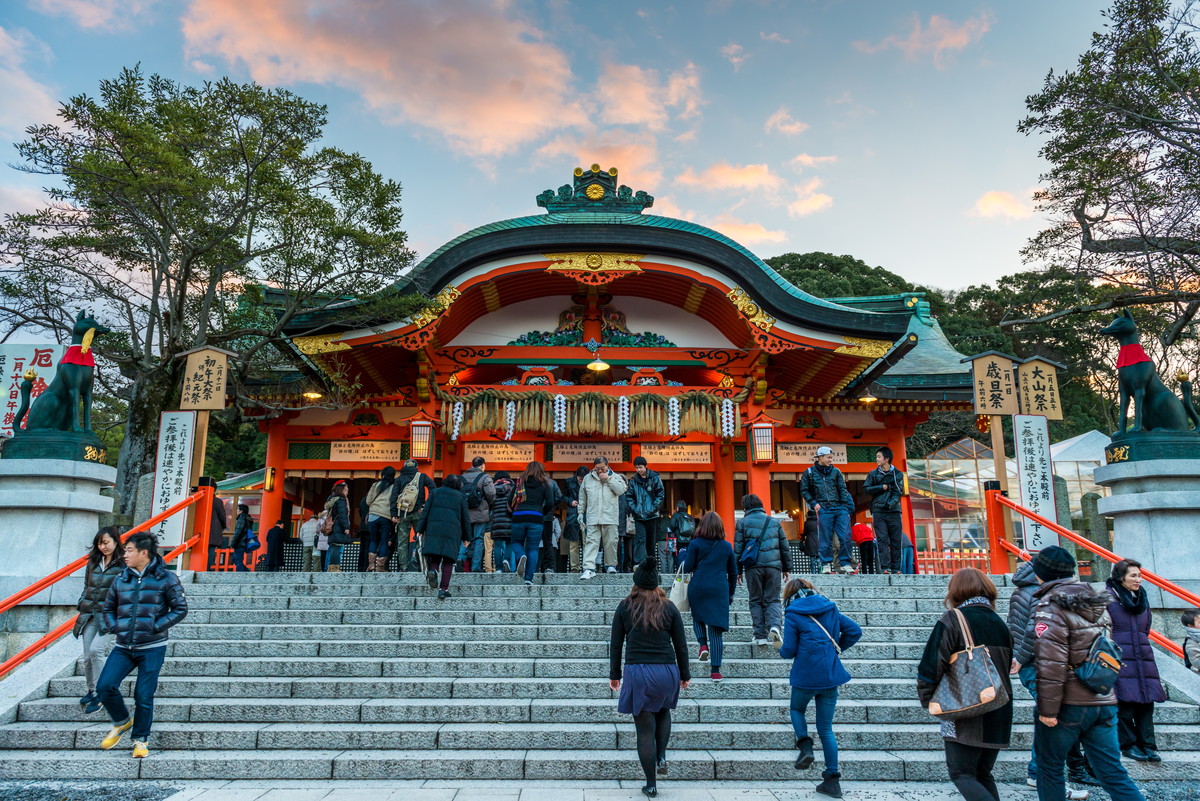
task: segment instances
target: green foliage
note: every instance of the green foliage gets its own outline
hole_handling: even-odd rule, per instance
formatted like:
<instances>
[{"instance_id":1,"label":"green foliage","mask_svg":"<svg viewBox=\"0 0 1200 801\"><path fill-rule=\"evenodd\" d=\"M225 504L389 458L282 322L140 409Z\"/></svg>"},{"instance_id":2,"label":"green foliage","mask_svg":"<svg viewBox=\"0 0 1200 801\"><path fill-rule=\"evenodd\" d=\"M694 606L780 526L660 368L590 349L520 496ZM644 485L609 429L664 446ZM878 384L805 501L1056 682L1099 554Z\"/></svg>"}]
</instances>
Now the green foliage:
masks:
<instances>
[{"instance_id":1,"label":"green foliage","mask_svg":"<svg viewBox=\"0 0 1200 801\"><path fill-rule=\"evenodd\" d=\"M205 462L205 474L218 480L222 480L233 474L241 474L260 469L265 464L267 441L267 434L260 430L257 424L245 421L232 425L222 425L217 423L217 417L213 415Z\"/></svg>"},{"instance_id":2,"label":"green foliage","mask_svg":"<svg viewBox=\"0 0 1200 801\"><path fill-rule=\"evenodd\" d=\"M822 298L841 298L891 295L913 292L926 292L935 316L942 314L941 296L935 291L913 284L882 267L873 267L850 255L836 255L820 252L801 253L788 253L763 260L792 284L814 296Z\"/></svg>"}]
</instances>

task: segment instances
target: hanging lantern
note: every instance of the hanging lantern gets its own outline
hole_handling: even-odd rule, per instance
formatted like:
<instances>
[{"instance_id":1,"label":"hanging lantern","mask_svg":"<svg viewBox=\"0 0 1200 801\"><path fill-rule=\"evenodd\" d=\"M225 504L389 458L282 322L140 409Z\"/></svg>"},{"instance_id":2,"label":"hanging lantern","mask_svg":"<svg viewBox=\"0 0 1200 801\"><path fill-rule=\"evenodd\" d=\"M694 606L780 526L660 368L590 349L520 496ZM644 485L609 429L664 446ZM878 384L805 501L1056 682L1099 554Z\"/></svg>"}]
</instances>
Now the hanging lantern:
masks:
<instances>
[{"instance_id":1,"label":"hanging lantern","mask_svg":"<svg viewBox=\"0 0 1200 801\"><path fill-rule=\"evenodd\" d=\"M427 461L432 460L434 452L434 427L432 422L415 420L410 423L410 458Z\"/></svg>"},{"instance_id":2,"label":"hanging lantern","mask_svg":"<svg viewBox=\"0 0 1200 801\"><path fill-rule=\"evenodd\" d=\"M753 462L774 462L773 424L767 423L755 423L750 426L750 444Z\"/></svg>"}]
</instances>

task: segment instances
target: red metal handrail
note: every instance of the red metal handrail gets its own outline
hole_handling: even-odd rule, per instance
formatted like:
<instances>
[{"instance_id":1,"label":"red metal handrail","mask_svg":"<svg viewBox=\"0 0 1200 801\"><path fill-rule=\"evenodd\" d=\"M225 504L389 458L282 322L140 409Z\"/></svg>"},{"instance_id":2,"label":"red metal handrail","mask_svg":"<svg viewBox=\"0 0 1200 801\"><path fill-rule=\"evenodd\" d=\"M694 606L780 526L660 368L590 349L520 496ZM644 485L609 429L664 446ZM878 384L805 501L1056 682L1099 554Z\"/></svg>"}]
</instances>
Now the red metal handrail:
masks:
<instances>
[{"instance_id":1,"label":"red metal handrail","mask_svg":"<svg viewBox=\"0 0 1200 801\"><path fill-rule=\"evenodd\" d=\"M164 562L168 562L195 548L201 556L196 560L194 553L189 567L194 570L206 570L213 501L215 501L215 483L205 478L193 493L168 509L131 529L120 537L123 541L134 534L146 531L175 514L181 513L198 504L195 535L172 550L162 557ZM6 612L85 566L89 557L85 556L65 566L0 602L0 613ZM78 614L61 624L32 644L0 664L0 678L6 675L25 661L49 646L72 629Z\"/></svg>"},{"instance_id":2,"label":"red metal handrail","mask_svg":"<svg viewBox=\"0 0 1200 801\"><path fill-rule=\"evenodd\" d=\"M989 509L993 505L1006 507L1049 529L1065 539L1113 563L1121 561L1122 557L1070 530L1018 504L1001 494L1000 490L987 490ZM1183 600L1194 607L1200 607L1200 597L1174 583L1143 568L1141 573L1143 580ZM1023 560L1030 562L1032 555L1000 536L989 515L989 534L994 558L1006 551ZM1149 638L1180 659L1185 656L1181 646L1153 629L1149 633Z\"/></svg>"}]
</instances>

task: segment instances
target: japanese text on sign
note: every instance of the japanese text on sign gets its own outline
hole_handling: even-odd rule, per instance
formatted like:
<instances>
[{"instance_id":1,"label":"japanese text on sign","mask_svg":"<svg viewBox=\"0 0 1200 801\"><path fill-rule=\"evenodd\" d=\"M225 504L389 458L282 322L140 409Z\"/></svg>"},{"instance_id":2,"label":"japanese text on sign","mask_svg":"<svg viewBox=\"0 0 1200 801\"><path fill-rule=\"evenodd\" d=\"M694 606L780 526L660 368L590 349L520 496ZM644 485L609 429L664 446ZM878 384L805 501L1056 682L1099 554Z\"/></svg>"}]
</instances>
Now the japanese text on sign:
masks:
<instances>
[{"instance_id":1,"label":"japanese text on sign","mask_svg":"<svg viewBox=\"0 0 1200 801\"><path fill-rule=\"evenodd\" d=\"M639 453L650 462L687 463L707 463L712 461L712 452L711 445L707 443L643 443Z\"/></svg>"},{"instance_id":2,"label":"japanese text on sign","mask_svg":"<svg viewBox=\"0 0 1200 801\"><path fill-rule=\"evenodd\" d=\"M151 517L156 516L187 497L190 493L190 476L196 420L196 411L174 411L161 413ZM159 544L169 549L183 543L186 515L176 514L163 521L150 531L159 539Z\"/></svg>"},{"instance_id":3,"label":"japanese text on sign","mask_svg":"<svg viewBox=\"0 0 1200 801\"><path fill-rule=\"evenodd\" d=\"M1063 420L1063 415L1060 402L1057 372L1054 366L1038 359L1034 359L1018 366L1018 383L1021 414L1045 416L1048 420Z\"/></svg>"},{"instance_id":4,"label":"japanese text on sign","mask_svg":"<svg viewBox=\"0 0 1200 801\"><path fill-rule=\"evenodd\" d=\"M972 361L975 398L975 410L976 414L999 415L1017 414L1019 410L1011 359L1002 355L988 354Z\"/></svg>"},{"instance_id":5,"label":"japanese text on sign","mask_svg":"<svg viewBox=\"0 0 1200 801\"><path fill-rule=\"evenodd\" d=\"M0 375L4 379L7 392L3 414L0 418L0 436L12 436L16 413L20 404L20 388L25 372L31 369L37 373L37 377L33 380L30 395L31 402L44 392L53 379L59 362L65 352L65 347L61 345L2 344L0 348Z\"/></svg>"},{"instance_id":6,"label":"japanese text on sign","mask_svg":"<svg viewBox=\"0 0 1200 801\"><path fill-rule=\"evenodd\" d=\"M1018 468L1018 482L1020 486L1021 502L1027 508L1043 517L1054 520L1056 516L1056 508L1048 422L1046 417L1033 415L1015 415L1013 419L1014 437ZM1059 543L1057 534L1032 520L1024 519L1025 550L1036 551Z\"/></svg>"},{"instance_id":7,"label":"japanese text on sign","mask_svg":"<svg viewBox=\"0 0 1200 801\"><path fill-rule=\"evenodd\" d=\"M554 462L580 462L590 465L596 457L602 456L610 462L618 462L623 461L623 447L618 443L584 442L555 442L553 448Z\"/></svg>"},{"instance_id":8,"label":"japanese text on sign","mask_svg":"<svg viewBox=\"0 0 1200 801\"><path fill-rule=\"evenodd\" d=\"M226 404L227 366L228 359L224 353L209 348L189 354L186 365L180 406L184 409L200 409L215 410L224 409Z\"/></svg>"},{"instance_id":9,"label":"japanese text on sign","mask_svg":"<svg viewBox=\"0 0 1200 801\"><path fill-rule=\"evenodd\" d=\"M776 461L781 464L812 464L816 459L816 450L821 447L829 447L833 452L833 464L848 464L848 452L847 445L815 442L781 442L776 444Z\"/></svg>"},{"instance_id":10,"label":"japanese text on sign","mask_svg":"<svg viewBox=\"0 0 1200 801\"><path fill-rule=\"evenodd\" d=\"M469 442L462 445L462 459L464 464L469 464L477 457L482 457L487 462L515 462L524 465L535 459L534 443L500 442Z\"/></svg>"},{"instance_id":11,"label":"japanese text on sign","mask_svg":"<svg viewBox=\"0 0 1200 801\"><path fill-rule=\"evenodd\" d=\"M334 441L330 443L330 461L372 461L399 462L401 458L401 449L403 442L397 441L348 440L350 441Z\"/></svg>"}]
</instances>

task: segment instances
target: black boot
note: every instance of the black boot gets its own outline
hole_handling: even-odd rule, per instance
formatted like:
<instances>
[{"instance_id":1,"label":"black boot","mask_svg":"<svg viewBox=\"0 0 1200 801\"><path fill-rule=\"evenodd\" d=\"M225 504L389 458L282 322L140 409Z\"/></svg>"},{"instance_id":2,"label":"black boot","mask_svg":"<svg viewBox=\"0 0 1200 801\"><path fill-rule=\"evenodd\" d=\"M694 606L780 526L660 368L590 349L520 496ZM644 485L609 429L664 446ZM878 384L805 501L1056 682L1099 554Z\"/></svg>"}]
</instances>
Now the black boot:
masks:
<instances>
[{"instance_id":1,"label":"black boot","mask_svg":"<svg viewBox=\"0 0 1200 801\"><path fill-rule=\"evenodd\" d=\"M796 740L796 747L799 751L794 767L798 770L806 770L814 763L813 739L806 737Z\"/></svg>"},{"instance_id":2,"label":"black boot","mask_svg":"<svg viewBox=\"0 0 1200 801\"><path fill-rule=\"evenodd\" d=\"M816 792L839 800L843 797L840 785L840 774L834 774L824 778L822 782L816 788Z\"/></svg>"}]
</instances>

